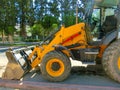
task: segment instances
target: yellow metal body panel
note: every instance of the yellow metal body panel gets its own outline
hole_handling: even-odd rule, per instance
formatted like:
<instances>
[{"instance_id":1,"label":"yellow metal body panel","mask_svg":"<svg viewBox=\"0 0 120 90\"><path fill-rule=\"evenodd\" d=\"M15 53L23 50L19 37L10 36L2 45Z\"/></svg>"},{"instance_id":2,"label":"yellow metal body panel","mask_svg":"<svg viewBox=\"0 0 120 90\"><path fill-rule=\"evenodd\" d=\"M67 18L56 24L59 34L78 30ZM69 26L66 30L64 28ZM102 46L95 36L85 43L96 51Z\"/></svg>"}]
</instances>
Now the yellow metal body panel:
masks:
<instances>
[{"instance_id":1,"label":"yellow metal body panel","mask_svg":"<svg viewBox=\"0 0 120 90\"><path fill-rule=\"evenodd\" d=\"M120 71L120 56L118 59L117 66L118 64L118 68Z\"/></svg>"},{"instance_id":2,"label":"yellow metal body panel","mask_svg":"<svg viewBox=\"0 0 120 90\"><path fill-rule=\"evenodd\" d=\"M37 57L33 60L31 64L32 68L36 67L37 65L41 63L43 57L49 52L54 50L54 47L52 46L57 45L67 46L78 43L82 45L78 48L85 48L87 44L86 34L84 28L85 30L85 23L80 23L66 28L65 27L61 27L61 29L56 33L54 38L53 39L48 45L44 45L39 47L40 46L36 46L33 51L29 56L29 60L31 60L31 59L34 55L35 54L37 53ZM69 54L65 51L63 52L66 53L67 56Z\"/></svg>"}]
</instances>

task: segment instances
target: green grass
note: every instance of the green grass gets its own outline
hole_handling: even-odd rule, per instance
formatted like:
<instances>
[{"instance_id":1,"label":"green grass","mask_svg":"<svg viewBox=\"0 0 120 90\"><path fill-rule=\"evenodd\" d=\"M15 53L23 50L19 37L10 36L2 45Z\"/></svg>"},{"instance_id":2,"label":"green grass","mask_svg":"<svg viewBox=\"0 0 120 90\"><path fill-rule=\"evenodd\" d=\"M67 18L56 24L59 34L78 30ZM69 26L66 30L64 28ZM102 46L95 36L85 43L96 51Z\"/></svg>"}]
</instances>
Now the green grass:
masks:
<instances>
[{"instance_id":1,"label":"green grass","mask_svg":"<svg viewBox=\"0 0 120 90\"><path fill-rule=\"evenodd\" d=\"M30 45L24 44L0 44L0 46L28 46Z\"/></svg>"}]
</instances>

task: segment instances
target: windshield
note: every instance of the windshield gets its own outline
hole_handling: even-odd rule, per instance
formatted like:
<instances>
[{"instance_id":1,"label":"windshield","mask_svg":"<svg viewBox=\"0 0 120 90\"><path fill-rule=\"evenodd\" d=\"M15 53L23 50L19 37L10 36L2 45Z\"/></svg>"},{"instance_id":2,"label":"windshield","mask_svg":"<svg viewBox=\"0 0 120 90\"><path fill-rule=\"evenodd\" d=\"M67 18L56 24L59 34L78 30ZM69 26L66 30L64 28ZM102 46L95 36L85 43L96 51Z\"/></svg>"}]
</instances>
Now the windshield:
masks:
<instances>
[{"instance_id":1,"label":"windshield","mask_svg":"<svg viewBox=\"0 0 120 90\"><path fill-rule=\"evenodd\" d=\"M94 0L86 0L86 4L85 13L85 21L89 23L91 20L92 14L94 7Z\"/></svg>"}]
</instances>

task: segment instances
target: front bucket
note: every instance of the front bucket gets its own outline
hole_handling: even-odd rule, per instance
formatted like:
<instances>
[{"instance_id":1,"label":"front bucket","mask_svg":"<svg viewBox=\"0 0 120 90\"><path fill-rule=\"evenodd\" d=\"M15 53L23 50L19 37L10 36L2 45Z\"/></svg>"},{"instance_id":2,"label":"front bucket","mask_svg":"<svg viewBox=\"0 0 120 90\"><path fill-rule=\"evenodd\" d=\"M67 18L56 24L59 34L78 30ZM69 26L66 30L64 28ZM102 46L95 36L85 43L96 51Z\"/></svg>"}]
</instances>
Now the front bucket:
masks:
<instances>
[{"instance_id":1,"label":"front bucket","mask_svg":"<svg viewBox=\"0 0 120 90\"><path fill-rule=\"evenodd\" d=\"M17 61L15 57L14 58L14 53L10 52L12 51L8 51L7 50L6 55L8 59L8 63L6 67L5 71L2 75L2 79L19 79L23 76L25 72L21 66Z\"/></svg>"}]
</instances>

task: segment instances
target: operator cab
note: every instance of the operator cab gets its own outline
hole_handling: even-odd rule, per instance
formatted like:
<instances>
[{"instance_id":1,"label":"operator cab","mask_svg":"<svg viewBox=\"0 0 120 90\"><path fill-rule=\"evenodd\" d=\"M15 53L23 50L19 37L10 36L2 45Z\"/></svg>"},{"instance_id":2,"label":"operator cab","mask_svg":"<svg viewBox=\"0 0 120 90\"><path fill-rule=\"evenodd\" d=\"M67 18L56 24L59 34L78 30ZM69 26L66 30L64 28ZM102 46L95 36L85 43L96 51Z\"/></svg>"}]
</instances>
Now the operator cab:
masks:
<instances>
[{"instance_id":1,"label":"operator cab","mask_svg":"<svg viewBox=\"0 0 120 90\"><path fill-rule=\"evenodd\" d=\"M116 30L117 32L117 20L114 14L114 10L115 11L117 7L113 5L116 5L116 3L111 4L113 3L110 2L109 4L108 0L104 0L102 3L102 1L99 3L95 3L94 8L91 6L91 9L94 9L91 11L94 11L90 14L91 16L91 20L90 20L87 22L85 23L89 24L87 26L88 29L86 29L87 31L86 30L87 34L87 40L89 45L97 45L95 44L100 45L102 42L104 38L105 41L105 38L111 36L108 34L110 34L115 33L116 35L111 35L112 36L114 36L112 40L116 38L117 36ZM99 0L95 0L97 1ZM91 33L88 33L89 32Z\"/></svg>"},{"instance_id":2,"label":"operator cab","mask_svg":"<svg viewBox=\"0 0 120 90\"><path fill-rule=\"evenodd\" d=\"M92 19L92 23L91 34L93 35L94 39L97 38L97 39L101 39L108 33L114 30L117 30L117 20L115 16L114 15L114 10L116 9L112 8L108 8L104 9L104 14L105 15L101 14L101 9L98 8L93 10Z\"/></svg>"}]
</instances>

